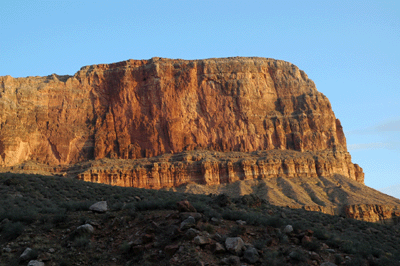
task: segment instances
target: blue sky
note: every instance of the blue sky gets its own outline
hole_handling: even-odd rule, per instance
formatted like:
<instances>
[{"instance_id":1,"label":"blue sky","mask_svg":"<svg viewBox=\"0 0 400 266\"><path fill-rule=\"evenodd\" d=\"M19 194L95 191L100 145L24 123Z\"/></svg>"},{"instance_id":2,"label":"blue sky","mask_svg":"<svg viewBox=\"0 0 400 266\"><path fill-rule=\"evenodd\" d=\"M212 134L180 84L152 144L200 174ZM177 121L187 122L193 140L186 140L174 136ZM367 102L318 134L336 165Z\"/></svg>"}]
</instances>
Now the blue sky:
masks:
<instances>
[{"instance_id":1,"label":"blue sky","mask_svg":"<svg viewBox=\"0 0 400 266\"><path fill-rule=\"evenodd\" d=\"M400 1L297 1L233 1L103 1L22 1L15 0L0 2L0 76L9 75L16 77L73 74L86 65L115 62L130 59L148 59L156 56L160 57L190 59L237 56L255 56L279 59L291 62L306 72L316 84L317 88L330 99L335 114L342 122L353 161L363 167L366 175L365 180L366 185L378 189L400 184L399 172L400 164Z\"/></svg>"}]
</instances>

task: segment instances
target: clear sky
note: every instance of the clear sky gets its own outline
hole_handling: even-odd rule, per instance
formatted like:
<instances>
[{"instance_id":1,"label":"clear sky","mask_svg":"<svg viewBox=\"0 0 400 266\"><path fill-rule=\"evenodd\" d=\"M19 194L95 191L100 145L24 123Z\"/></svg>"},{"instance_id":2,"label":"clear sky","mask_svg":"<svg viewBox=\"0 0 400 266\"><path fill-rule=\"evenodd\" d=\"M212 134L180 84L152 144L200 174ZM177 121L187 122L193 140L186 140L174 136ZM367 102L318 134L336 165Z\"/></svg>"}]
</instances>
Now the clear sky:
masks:
<instances>
[{"instance_id":1,"label":"clear sky","mask_svg":"<svg viewBox=\"0 0 400 266\"><path fill-rule=\"evenodd\" d=\"M0 2L0 76L9 75L16 77L73 74L86 65L116 62L129 59L148 59L155 56L160 57L190 59L237 56L253 56L273 58L291 62L306 72L316 84L317 88L330 99L335 114L342 122L353 161L364 168L366 185L379 190L400 183L400 1L351 1L310 1L304 0L282 1L217 1L112 1L23 1L13 0Z\"/></svg>"}]
</instances>

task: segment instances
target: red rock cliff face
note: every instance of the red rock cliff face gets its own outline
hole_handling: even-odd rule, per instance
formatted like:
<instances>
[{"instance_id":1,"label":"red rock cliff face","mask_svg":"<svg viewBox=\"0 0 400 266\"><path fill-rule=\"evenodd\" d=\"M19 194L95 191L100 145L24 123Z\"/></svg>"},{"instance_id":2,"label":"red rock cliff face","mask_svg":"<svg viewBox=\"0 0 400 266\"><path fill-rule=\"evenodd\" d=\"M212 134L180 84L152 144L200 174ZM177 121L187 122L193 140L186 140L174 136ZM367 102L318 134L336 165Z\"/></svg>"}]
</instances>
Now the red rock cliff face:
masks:
<instances>
[{"instance_id":1,"label":"red rock cliff face","mask_svg":"<svg viewBox=\"0 0 400 266\"><path fill-rule=\"evenodd\" d=\"M197 149L227 152L232 151L249 152L259 150L293 150L303 152L313 152L332 151L337 158L333 166L321 157L317 160L322 168L316 171L318 175L324 173L324 169L338 168L338 172L363 183L362 168L352 164L346 146L346 142L340 122L335 116L328 100L323 94L317 91L314 84L302 70L287 62L262 58L235 58L196 60L177 60L154 58L150 60L131 60L108 65L97 65L84 67L73 76L58 76L18 78L7 76L0 78L0 166L12 166L27 160L32 160L51 165L67 165L92 159L110 158L133 159Z\"/></svg>"}]
</instances>

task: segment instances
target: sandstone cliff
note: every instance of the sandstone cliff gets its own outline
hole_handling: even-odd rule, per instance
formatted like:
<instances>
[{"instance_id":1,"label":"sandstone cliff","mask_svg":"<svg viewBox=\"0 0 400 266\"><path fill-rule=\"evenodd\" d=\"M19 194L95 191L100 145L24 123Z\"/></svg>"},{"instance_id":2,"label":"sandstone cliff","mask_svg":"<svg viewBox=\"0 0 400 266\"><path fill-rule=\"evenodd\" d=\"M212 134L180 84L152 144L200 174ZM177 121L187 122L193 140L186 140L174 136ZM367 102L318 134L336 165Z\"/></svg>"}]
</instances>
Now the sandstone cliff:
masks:
<instances>
[{"instance_id":1,"label":"sandstone cliff","mask_svg":"<svg viewBox=\"0 0 400 266\"><path fill-rule=\"evenodd\" d=\"M351 205L345 206L345 209L344 209L346 217L370 222L377 222L381 221L390 224L398 224L400 220L400 212L398 206L388 205L366 204L360 204L356 205Z\"/></svg>"},{"instance_id":2,"label":"sandstone cliff","mask_svg":"<svg viewBox=\"0 0 400 266\"><path fill-rule=\"evenodd\" d=\"M340 174L363 183L362 169L351 162L340 121L335 117L328 99L316 89L314 84L305 73L292 64L283 61L261 58L233 58L198 60L178 60L154 58L149 60L130 60L113 64L96 65L84 67L73 76L58 76L18 78L0 76L0 166L7 167L17 165L30 160L49 165L67 168L74 164L94 159L135 159L200 150L220 152L289 151L297 152L295 157L263 158L251 155L249 160L231 160L219 161L217 157L195 159L187 157L176 161L160 162L156 159L146 166L139 166L134 161L130 161L131 167L120 169L92 169L78 173L81 179L118 185L156 188L174 186L193 181L205 184L215 184L251 178L310 176Z\"/></svg>"}]
</instances>

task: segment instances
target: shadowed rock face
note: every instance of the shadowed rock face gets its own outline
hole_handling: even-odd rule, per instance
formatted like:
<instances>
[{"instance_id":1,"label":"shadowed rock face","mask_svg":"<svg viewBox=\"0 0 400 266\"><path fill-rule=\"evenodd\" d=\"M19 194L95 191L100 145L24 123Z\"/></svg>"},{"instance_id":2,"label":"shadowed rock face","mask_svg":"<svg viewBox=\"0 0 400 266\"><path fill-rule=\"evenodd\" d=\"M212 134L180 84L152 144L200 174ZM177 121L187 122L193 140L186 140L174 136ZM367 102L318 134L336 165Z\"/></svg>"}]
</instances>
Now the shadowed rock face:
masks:
<instances>
[{"instance_id":1,"label":"shadowed rock face","mask_svg":"<svg viewBox=\"0 0 400 266\"><path fill-rule=\"evenodd\" d=\"M289 158L281 160L276 167L283 176L295 176L308 171L310 176L328 175L338 173L363 183L364 176L360 167L351 162L340 121L336 119L328 99L316 89L314 84L302 70L287 62L262 58L233 58L198 60L179 60L154 58L149 60L130 60L113 64L96 65L84 67L73 76L58 76L18 78L0 76L0 167L13 166L31 160L50 165L69 165L93 159L111 158L116 159L135 159L196 150L208 150L222 152L251 152L259 150L297 151L308 155L291 163ZM231 181L223 178L215 178L225 171L229 173L229 164L205 162L185 170L185 164L153 165L137 173L127 172L117 175L105 171L103 181L90 172L80 175L82 179L108 183L107 179L123 178L126 183L147 187L147 178L157 178L155 188L180 185L190 180L190 172L196 172L207 185ZM244 173L257 166L259 174L251 174L252 178L260 177L269 164L259 160L238 162ZM168 174L169 182L161 181L162 171Z\"/></svg>"}]
</instances>

